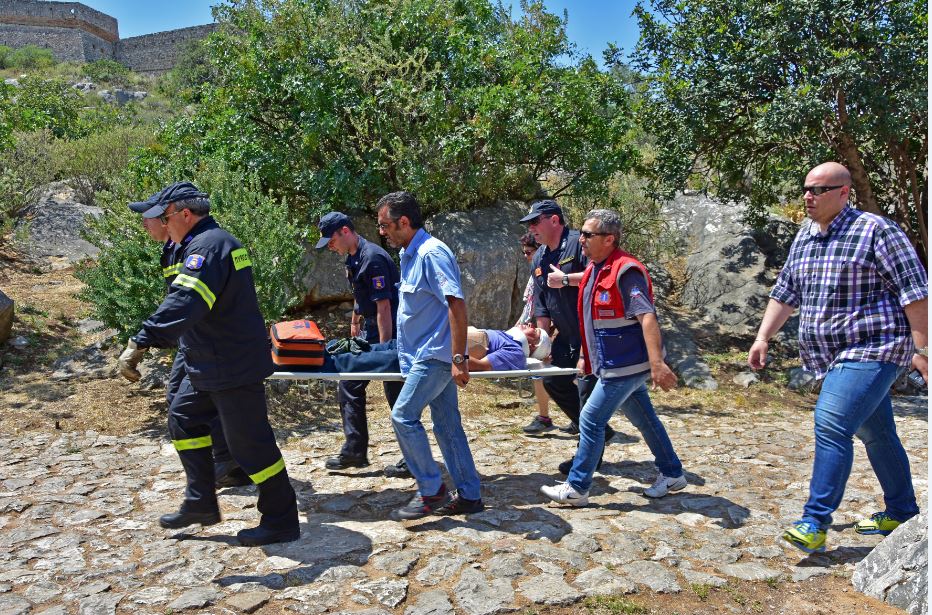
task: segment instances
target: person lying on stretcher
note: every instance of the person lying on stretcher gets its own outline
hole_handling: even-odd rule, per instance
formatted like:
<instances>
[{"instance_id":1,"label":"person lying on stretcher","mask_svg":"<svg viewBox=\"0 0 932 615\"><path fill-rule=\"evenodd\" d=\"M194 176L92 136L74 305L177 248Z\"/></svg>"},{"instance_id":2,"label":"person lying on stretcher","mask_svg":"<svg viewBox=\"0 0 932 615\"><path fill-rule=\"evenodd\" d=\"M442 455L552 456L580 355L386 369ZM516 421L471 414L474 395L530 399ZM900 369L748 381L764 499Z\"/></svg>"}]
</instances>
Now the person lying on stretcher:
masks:
<instances>
[{"instance_id":1,"label":"person lying on stretcher","mask_svg":"<svg viewBox=\"0 0 932 615\"><path fill-rule=\"evenodd\" d=\"M470 371L502 371L527 369L527 358L542 360L550 354L550 339L546 331L524 324L505 331L467 327L467 351ZM372 344L368 351L358 353L348 352L337 354L326 353L323 366L318 370L323 373L396 373L400 372L395 339L384 343Z\"/></svg>"}]
</instances>

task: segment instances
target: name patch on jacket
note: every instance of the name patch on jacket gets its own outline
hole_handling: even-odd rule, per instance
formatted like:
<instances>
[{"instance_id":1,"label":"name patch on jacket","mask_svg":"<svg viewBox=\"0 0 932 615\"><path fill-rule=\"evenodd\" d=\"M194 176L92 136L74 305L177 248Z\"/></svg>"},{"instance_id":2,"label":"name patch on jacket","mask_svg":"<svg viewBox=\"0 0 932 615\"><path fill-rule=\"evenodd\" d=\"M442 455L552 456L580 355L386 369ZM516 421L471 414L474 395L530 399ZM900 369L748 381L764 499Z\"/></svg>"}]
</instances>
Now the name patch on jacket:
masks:
<instances>
[{"instance_id":1,"label":"name patch on jacket","mask_svg":"<svg viewBox=\"0 0 932 615\"><path fill-rule=\"evenodd\" d=\"M231 254L233 260L234 268L238 271L246 267L248 267L252 264L247 251L245 248L240 248L232 251Z\"/></svg>"},{"instance_id":2,"label":"name patch on jacket","mask_svg":"<svg viewBox=\"0 0 932 615\"><path fill-rule=\"evenodd\" d=\"M200 269L203 265L205 260L203 256L196 254L192 254L187 257L185 261L185 267L190 270L195 271Z\"/></svg>"},{"instance_id":3,"label":"name patch on jacket","mask_svg":"<svg viewBox=\"0 0 932 615\"><path fill-rule=\"evenodd\" d=\"M377 290L381 290L386 287L386 283L385 276L374 276L372 279L372 284L373 288Z\"/></svg>"},{"instance_id":4,"label":"name patch on jacket","mask_svg":"<svg viewBox=\"0 0 932 615\"><path fill-rule=\"evenodd\" d=\"M558 266L562 266L563 265L571 262L575 259L575 255L571 255L563 259L558 262Z\"/></svg>"}]
</instances>

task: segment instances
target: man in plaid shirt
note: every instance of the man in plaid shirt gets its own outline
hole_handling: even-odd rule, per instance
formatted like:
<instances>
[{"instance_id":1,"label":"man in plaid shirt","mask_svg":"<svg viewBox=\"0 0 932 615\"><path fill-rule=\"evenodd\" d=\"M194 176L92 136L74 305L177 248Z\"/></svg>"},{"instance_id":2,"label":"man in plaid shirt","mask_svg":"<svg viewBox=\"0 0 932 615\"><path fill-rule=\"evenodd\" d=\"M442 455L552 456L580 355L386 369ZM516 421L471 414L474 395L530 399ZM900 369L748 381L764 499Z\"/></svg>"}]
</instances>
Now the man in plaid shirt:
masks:
<instances>
[{"instance_id":1,"label":"man in plaid shirt","mask_svg":"<svg viewBox=\"0 0 932 615\"><path fill-rule=\"evenodd\" d=\"M755 370L765 366L769 339L778 332L797 306L800 310L799 343L804 368L824 380L815 408L815 457L809 495L801 520L785 531L782 538L808 553L825 551L826 530L841 501L853 462L853 435L861 439L884 494L885 510L855 524L857 533L886 535L918 512L907 455L896 433L889 390L901 369L914 367L928 380L927 337L927 275L909 240L895 223L883 217L856 210L848 204L852 176L844 166L830 161L813 168L807 176L803 190L809 220L802 224L774 287L754 344L749 351L748 364Z\"/></svg>"}]
</instances>

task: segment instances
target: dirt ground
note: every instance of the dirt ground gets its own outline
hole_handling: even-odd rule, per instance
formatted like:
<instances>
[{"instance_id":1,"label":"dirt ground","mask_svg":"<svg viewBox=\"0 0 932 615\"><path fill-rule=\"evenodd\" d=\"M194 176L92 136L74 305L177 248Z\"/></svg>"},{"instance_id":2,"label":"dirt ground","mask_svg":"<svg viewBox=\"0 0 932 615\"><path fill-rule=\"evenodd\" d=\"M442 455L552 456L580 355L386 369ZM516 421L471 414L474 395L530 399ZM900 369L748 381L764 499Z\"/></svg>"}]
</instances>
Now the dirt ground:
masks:
<instances>
[{"instance_id":1,"label":"dirt ground","mask_svg":"<svg viewBox=\"0 0 932 615\"><path fill-rule=\"evenodd\" d=\"M120 378L56 382L50 378L52 362L99 340L101 333L80 333L76 323L92 315L90 307L75 297L81 286L71 270L43 271L23 262L3 261L0 255L0 289L16 302L16 313L11 340L20 336L29 342L23 350L7 344L0 347L0 433L92 431L116 435L145 432L159 434L165 431L165 404L162 390L146 391ZM672 596L645 591L634 596L593 598L569 607L530 607L525 613L564 615L572 613L612 614L625 613L805 613L830 615L869 613L878 615L901 612L855 591L848 579L826 574L797 584L731 581L723 590L696 585ZM732 375L742 370L746 348L724 346L703 349L721 386L716 392L680 389L652 394L658 404L709 415L741 407L811 408L814 396L788 392L779 382L765 382L748 390L731 383ZM340 423L332 385L327 389L313 385L305 387L291 386L286 394L271 397L270 418L282 438L338 429ZM528 416L528 405L518 400L531 394L527 385L474 381L459 397L464 416L492 414L503 417ZM323 312L309 315L323 322L329 317ZM370 387L370 394L381 395L380 387ZM109 349L115 358L120 348ZM345 331L327 331L338 336Z\"/></svg>"}]
</instances>

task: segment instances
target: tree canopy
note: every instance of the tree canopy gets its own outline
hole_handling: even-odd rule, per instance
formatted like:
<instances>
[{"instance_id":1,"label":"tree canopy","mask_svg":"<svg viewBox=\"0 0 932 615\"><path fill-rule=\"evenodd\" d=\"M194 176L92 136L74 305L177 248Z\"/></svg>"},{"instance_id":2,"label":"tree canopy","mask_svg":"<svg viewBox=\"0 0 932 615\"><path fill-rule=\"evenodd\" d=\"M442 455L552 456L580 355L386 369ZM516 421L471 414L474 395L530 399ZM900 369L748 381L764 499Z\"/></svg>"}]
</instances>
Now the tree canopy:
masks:
<instances>
[{"instance_id":1,"label":"tree canopy","mask_svg":"<svg viewBox=\"0 0 932 615\"><path fill-rule=\"evenodd\" d=\"M649 77L643 113L648 129L657 136L658 158L653 175L655 192L662 194L686 186L692 178L726 199L750 198L752 214L789 197L798 198L807 169L827 160L837 160L851 170L856 201L861 209L894 217L926 252L928 244L926 229L927 195L927 7L916 0L642 0L635 11L642 32L635 54L637 67Z\"/></svg>"},{"instance_id":2,"label":"tree canopy","mask_svg":"<svg viewBox=\"0 0 932 615\"><path fill-rule=\"evenodd\" d=\"M523 5L519 19L486 0L235 0L214 10L221 28L206 41L206 56L211 65L211 81L202 86L194 113L171 126L164 137L168 145L161 154L176 175L193 172L198 166L219 158L236 167L257 172L264 184L314 214L333 209L359 209L391 190L406 189L418 195L428 211L463 209L505 198L532 198L545 178L553 194L598 194L617 172L630 169L637 158L629 135L631 124L627 91L615 76L600 69L590 57L580 55L566 37L564 20L546 11L540 2Z\"/></svg>"}]
</instances>

